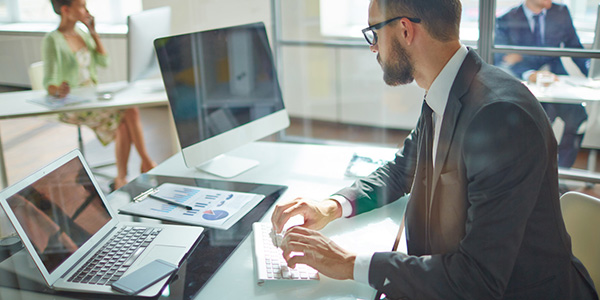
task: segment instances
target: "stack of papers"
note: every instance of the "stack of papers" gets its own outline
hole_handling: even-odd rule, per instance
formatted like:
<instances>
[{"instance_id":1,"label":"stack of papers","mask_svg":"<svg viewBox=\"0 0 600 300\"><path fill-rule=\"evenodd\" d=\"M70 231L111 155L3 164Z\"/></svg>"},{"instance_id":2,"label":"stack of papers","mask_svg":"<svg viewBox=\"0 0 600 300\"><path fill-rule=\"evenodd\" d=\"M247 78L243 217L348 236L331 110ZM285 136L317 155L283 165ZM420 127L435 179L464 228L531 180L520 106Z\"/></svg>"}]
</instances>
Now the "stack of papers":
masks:
<instances>
[{"instance_id":1,"label":"stack of papers","mask_svg":"<svg viewBox=\"0 0 600 300\"><path fill-rule=\"evenodd\" d=\"M265 195L219 190L167 183L164 183L155 189L154 195L161 198L191 207L193 209L186 209L180 205L176 205L150 197L143 198L143 200L133 203L120 209L119 212L134 215L166 220L186 224L203 226L221 229L228 229L265 198Z\"/></svg>"},{"instance_id":2,"label":"stack of papers","mask_svg":"<svg viewBox=\"0 0 600 300\"><path fill-rule=\"evenodd\" d=\"M67 105L71 105L85 102L89 102L91 99L70 94L63 98L60 98L48 95L40 98L30 99L27 101L34 103L42 105L47 107L53 109L59 108Z\"/></svg>"}]
</instances>

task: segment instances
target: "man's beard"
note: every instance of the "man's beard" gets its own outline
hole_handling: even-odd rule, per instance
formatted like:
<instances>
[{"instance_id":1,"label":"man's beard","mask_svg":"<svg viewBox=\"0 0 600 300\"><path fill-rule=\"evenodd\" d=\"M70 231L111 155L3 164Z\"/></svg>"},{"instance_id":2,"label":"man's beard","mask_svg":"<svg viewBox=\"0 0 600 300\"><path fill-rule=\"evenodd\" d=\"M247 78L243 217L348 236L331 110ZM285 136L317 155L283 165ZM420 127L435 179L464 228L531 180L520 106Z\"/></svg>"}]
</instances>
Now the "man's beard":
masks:
<instances>
[{"instance_id":1,"label":"man's beard","mask_svg":"<svg viewBox=\"0 0 600 300\"><path fill-rule=\"evenodd\" d=\"M392 43L392 49L391 57L385 62L383 62L378 53L377 59L382 67L384 74L383 79L387 85L394 86L402 85L411 83L414 79L414 68L410 58L404 47L395 39Z\"/></svg>"}]
</instances>

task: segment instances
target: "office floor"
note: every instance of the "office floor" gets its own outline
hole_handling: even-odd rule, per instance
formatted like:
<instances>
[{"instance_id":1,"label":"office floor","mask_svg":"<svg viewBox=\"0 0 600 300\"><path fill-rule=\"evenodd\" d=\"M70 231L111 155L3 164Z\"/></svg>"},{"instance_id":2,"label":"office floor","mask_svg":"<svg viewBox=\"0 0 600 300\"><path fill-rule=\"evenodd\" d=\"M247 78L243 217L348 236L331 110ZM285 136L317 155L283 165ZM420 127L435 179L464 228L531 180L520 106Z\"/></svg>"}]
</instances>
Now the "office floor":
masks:
<instances>
[{"instance_id":1,"label":"office floor","mask_svg":"<svg viewBox=\"0 0 600 300\"><path fill-rule=\"evenodd\" d=\"M59 122L54 114L49 116L0 120L0 135L3 145L9 183L14 183L52 160L77 147L77 127ZM290 127L286 131L286 138L292 141L298 141L302 138L308 138L309 142L346 143L362 143L392 147L397 147L407 135L408 131L349 125L320 121L292 118ZM170 127L164 125L170 123L168 107L141 108L142 125L149 153L158 164L177 152L176 147L173 145ZM93 166L114 162L114 144L112 143L105 147L100 144L91 130L83 128L84 147L86 159ZM97 177L103 190L109 191L109 184L116 174L116 167L114 165L96 170L102 175ZM133 147L128 165L128 179L133 179L140 174L140 158ZM577 190L600 198L600 185L589 188L582 182L565 182L571 190ZM588 150L583 149L578 156L575 167L585 169L587 164ZM0 86L0 92L19 90ZM275 135L265 138L265 140L276 140ZM596 169L600 171L600 159Z\"/></svg>"},{"instance_id":2,"label":"office floor","mask_svg":"<svg viewBox=\"0 0 600 300\"><path fill-rule=\"evenodd\" d=\"M78 148L77 137L77 127L59 122L56 115L46 115L48 116L0 120L0 132L4 150L4 154L9 184L14 183L46 164L73 149ZM167 107L140 109L146 143L150 155L158 164L175 153L170 138L170 128L162 125L169 121ZM118 172L114 163L114 143L104 146L98 141L93 131L86 127L82 127L82 133L84 144L84 155L91 166L110 164L109 166L95 169L95 173L99 183L105 192L110 192L109 185ZM131 180L139 175L141 160L134 147L132 147L128 164L128 179Z\"/></svg>"}]
</instances>

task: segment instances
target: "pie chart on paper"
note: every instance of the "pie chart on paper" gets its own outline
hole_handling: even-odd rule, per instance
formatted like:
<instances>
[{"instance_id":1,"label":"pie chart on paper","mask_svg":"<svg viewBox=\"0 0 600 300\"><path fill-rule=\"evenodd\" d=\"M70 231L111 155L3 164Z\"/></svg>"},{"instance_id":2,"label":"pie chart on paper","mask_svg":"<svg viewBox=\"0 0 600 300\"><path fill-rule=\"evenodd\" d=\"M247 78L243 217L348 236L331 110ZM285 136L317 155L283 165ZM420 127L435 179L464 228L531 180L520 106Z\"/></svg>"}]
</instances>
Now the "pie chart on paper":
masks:
<instances>
[{"instance_id":1,"label":"pie chart on paper","mask_svg":"<svg viewBox=\"0 0 600 300\"><path fill-rule=\"evenodd\" d=\"M220 220L227 217L230 214L226 211L222 210L207 210L206 212L205 210L202 217L207 220L212 221Z\"/></svg>"}]
</instances>

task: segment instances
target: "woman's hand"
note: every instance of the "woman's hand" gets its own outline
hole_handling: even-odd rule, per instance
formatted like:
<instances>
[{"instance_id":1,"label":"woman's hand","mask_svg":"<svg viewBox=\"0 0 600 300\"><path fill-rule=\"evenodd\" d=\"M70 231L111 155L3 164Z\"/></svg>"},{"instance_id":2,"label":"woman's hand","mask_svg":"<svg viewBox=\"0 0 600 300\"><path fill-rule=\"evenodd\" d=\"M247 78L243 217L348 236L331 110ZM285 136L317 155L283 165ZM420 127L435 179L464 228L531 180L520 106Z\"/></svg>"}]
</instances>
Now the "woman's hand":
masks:
<instances>
[{"instance_id":1,"label":"woman's hand","mask_svg":"<svg viewBox=\"0 0 600 300\"><path fill-rule=\"evenodd\" d=\"M59 98L63 98L67 96L70 92L70 88L69 84L65 81L63 81L61 85L57 86L52 85L48 87L48 94L55 97Z\"/></svg>"},{"instance_id":2,"label":"woman's hand","mask_svg":"<svg viewBox=\"0 0 600 300\"><path fill-rule=\"evenodd\" d=\"M82 20L80 20L88 29L88 30L92 35L96 34L95 23L95 18L88 11L86 15L84 16Z\"/></svg>"}]
</instances>

